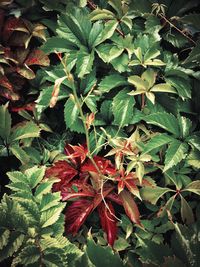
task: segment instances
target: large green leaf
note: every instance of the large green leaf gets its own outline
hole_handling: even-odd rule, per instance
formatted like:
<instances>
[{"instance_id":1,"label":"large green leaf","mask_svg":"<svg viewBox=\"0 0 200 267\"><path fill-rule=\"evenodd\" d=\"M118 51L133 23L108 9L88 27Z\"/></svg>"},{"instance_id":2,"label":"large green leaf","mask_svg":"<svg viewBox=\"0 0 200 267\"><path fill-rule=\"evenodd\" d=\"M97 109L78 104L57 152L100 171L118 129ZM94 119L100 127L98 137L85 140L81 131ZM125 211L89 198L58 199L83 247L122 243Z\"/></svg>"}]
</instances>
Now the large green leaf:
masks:
<instances>
[{"instance_id":1,"label":"large green leaf","mask_svg":"<svg viewBox=\"0 0 200 267\"><path fill-rule=\"evenodd\" d=\"M114 97L112 105L113 105L114 123L120 126L121 127L123 127L129 124L133 116L133 107L135 103L135 101L134 97L130 97L128 94L129 90L127 89L125 89L121 91Z\"/></svg>"},{"instance_id":2,"label":"large green leaf","mask_svg":"<svg viewBox=\"0 0 200 267\"><path fill-rule=\"evenodd\" d=\"M174 138L168 135L163 133L164 134L159 134L154 136L149 140L147 144L146 143L143 150L143 154L144 152L145 154L150 152L155 149L159 148L164 145L166 145L170 143L174 140Z\"/></svg>"},{"instance_id":3,"label":"large green leaf","mask_svg":"<svg viewBox=\"0 0 200 267\"><path fill-rule=\"evenodd\" d=\"M175 191L169 188L160 187L156 186L157 187L143 187L140 191L140 192L142 199L147 201L155 205L159 198L161 197L168 192L175 192Z\"/></svg>"},{"instance_id":4,"label":"large green leaf","mask_svg":"<svg viewBox=\"0 0 200 267\"><path fill-rule=\"evenodd\" d=\"M98 87L101 92L103 93L108 92L112 89L120 86L126 85L128 84L126 80L122 75L118 74L112 74L105 77L105 78L100 81L102 82L100 82Z\"/></svg>"},{"instance_id":5,"label":"large green leaf","mask_svg":"<svg viewBox=\"0 0 200 267\"><path fill-rule=\"evenodd\" d=\"M158 113L153 113L149 115L147 115L144 119L147 123L155 125L173 134L177 137L180 135L180 131L178 123L178 121L175 116L169 113L163 112L156 112Z\"/></svg>"},{"instance_id":6,"label":"large green leaf","mask_svg":"<svg viewBox=\"0 0 200 267\"><path fill-rule=\"evenodd\" d=\"M77 48L76 44L71 42L67 39L62 38L54 36L54 37L49 38L41 47L42 50L46 53L64 52L70 52L70 50L78 49Z\"/></svg>"},{"instance_id":7,"label":"large green leaf","mask_svg":"<svg viewBox=\"0 0 200 267\"><path fill-rule=\"evenodd\" d=\"M10 138L10 142L12 142L23 139L30 138L39 137L40 133L40 129L38 125L31 121L28 121L20 123L13 127L11 133Z\"/></svg>"},{"instance_id":8,"label":"large green leaf","mask_svg":"<svg viewBox=\"0 0 200 267\"><path fill-rule=\"evenodd\" d=\"M1 137L5 140L7 140L10 134L11 128L11 116L7 108L8 106L7 104L5 105L0 106L0 137Z\"/></svg>"},{"instance_id":9,"label":"large green leaf","mask_svg":"<svg viewBox=\"0 0 200 267\"><path fill-rule=\"evenodd\" d=\"M166 153L165 160L165 166L163 170L163 172L164 172L176 165L180 162L186 157L188 149L188 145L185 143L180 142L182 141L175 140L170 144L168 149Z\"/></svg>"}]
</instances>

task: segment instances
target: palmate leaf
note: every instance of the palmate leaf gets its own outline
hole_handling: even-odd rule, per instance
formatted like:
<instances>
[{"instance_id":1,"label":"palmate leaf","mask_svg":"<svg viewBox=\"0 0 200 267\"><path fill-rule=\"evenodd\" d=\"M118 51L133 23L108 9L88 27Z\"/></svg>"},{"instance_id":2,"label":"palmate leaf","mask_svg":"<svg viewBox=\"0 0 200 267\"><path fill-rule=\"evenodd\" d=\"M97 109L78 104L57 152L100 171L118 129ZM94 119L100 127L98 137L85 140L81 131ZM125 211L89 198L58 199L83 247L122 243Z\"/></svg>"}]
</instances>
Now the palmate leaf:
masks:
<instances>
[{"instance_id":1,"label":"palmate leaf","mask_svg":"<svg viewBox=\"0 0 200 267\"><path fill-rule=\"evenodd\" d=\"M166 77L166 79L167 83L168 83L173 87L175 88L179 96L184 99L191 98L191 93L192 89L191 85L189 81L181 77L180 77L168 76L170 77Z\"/></svg>"},{"instance_id":2,"label":"palmate leaf","mask_svg":"<svg viewBox=\"0 0 200 267\"><path fill-rule=\"evenodd\" d=\"M173 134L177 137L180 135L180 131L178 123L178 121L175 116L169 113L163 112L156 112L158 113L153 113L149 115L147 115L144 119L147 123L155 125Z\"/></svg>"},{"instance_id":3,"label":"palmate leaf","mask_svg":"<svg viewBox=\"0 0 200 267\"><path fill-rule=\"evenodd\" d=\"M187 141L191 146L200 151L200 136L199 135L195 135L195 134L191 136L190 135L187 139Z\"/></svg>"},{"instance_id":4,"label":"palmate leaf","mask_svg":"<svg viewBox=\"0 0 200 267\"><path fill-rule=\"evenodd\" d=\"M187 191L200 195L200 180L196 180L198 181L194 181L187 185L184 189L184 190L181 191Z\"/></svg>"},{"instance_id":5,"label":"palmate leaf","mask_svg":"<svg viewBox=\"0 0 200 267\"><path fill-rule=\"evenodd\" d=\"M69 41L68 39L54 36L50 38L39 48L46 53L64 52L69 52L71 50L76 50L77 48L76 44Z\"/></svg>"},{"instance_id":6,"label":"palmate leaf","mask_svg":"<svg viewBox=\"0 0 200 267\"><path fill-rule=\"evenodd\" d=\"M120 126L121 127L123 127L129 124L133 116L133 107L135 103L135 101L134 97L131 97L128 95L129 89L123 89L114 97L112 105L112 108L114 116L114 123Z\"/></svg>"},{"instance_id":7,"label":"palmate leaf","mask_svg":"<svg viewBox=\"0 0 200 267\"><path fill-rule=\"evenodd\" d=\"M9 135L10 135L11 127L11 116L7 108L8 106L7 104L5 105L0 106L0 122L1 120L0 127L0 138L1 136L4 140L8 139Z\"/></svg>"},{"instance_id":8,"label":"palmate leaf","mask_svg":"<svg viewBox=\"0 0 200 267\"><path fill-rule=\"evenodd\" d=\"M164 172L176 165L180 162L186 157L188 149L188 145L185 143L180 142L182 141L175 140L170 144L168 149L167 150L165 158L165 166L163 170L163 172Z\"/></svg>"},{"instance_id":9,"label":"palmate leaf","mask_svg":"<svg viewBox=\"0 0 200 267\"><path fill-rule=\"evenodd\" d=\"M13 127L11 133L10 138L10 142L12 142L23 139L28 138L39 137L40 133L40 129L38 125L31 121L28 121L20 123Z\"/></svg>"},{"instance_id":10,"label":"palmate leaf","mask_svg":"<svg viewBox=\"0 0 200 267\"><path fill-rule=\"evenodd\" d=\"M187 163L195 168L200 169L200 154L199 150L195 149L193 149L189 154L187 157Z\"/></svg>"}]
</instances>

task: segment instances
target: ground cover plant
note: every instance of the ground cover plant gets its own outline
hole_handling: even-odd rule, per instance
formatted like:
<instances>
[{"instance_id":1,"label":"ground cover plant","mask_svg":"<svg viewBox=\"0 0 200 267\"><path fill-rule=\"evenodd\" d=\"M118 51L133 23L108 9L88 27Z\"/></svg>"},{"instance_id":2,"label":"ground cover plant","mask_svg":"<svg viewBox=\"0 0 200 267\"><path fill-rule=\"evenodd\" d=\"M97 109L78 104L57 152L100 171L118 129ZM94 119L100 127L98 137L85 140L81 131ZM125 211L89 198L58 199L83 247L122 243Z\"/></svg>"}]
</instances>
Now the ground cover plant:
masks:
<instances>
[{"instance_id":1,"label":"ground cover plant","mask_svg":"<svg viewBox=\"0 0 200 267\"><path fill-rule=\"evenodd\" d=\"M199 242L200 148L199 83L200 43L199 38L200 26L199 1L155 1L147 0L135 1L123 0L70 1L60 0L55 4L48 0L14 1L0 2L0 42L1 47L0 62L0 165L1 169L0 240L0 261L3 266L109 266L127 266L137 267L172 266L197 267L200 263Z\"/></svg>"}]
</instances>

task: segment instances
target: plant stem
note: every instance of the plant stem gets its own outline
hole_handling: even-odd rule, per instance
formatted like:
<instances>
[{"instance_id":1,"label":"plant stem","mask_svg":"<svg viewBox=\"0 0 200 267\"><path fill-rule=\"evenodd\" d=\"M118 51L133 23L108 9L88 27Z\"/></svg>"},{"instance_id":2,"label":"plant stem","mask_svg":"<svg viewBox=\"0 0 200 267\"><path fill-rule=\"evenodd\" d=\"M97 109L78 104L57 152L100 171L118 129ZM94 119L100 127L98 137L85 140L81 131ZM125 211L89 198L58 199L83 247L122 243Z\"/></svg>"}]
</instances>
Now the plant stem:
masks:
<instances>
[{"instance_id":1,"label":"plant stem","mask_svg":"<svg viewBox=\"0 0 200 267\"><path fill-rule=\"evenodd\" d=\"M181 30L167 19L164 15L160 14L159 15L160 17L165 20L166 24L167 23L176 30L182 35L186 38L191 42L194 44L196 44L196 42L191 38L187 35Z\"/></svg>"},{"instance_id":2,"label":"plant stem","mask_svg":"<svg viewBox=\"0 0 200 267\"><path fill-rule=\"evenodd\" d=\"M143 92L141 95L141 110L143 110L145 106L145 94Z\"/></svg>"}]
</instances>

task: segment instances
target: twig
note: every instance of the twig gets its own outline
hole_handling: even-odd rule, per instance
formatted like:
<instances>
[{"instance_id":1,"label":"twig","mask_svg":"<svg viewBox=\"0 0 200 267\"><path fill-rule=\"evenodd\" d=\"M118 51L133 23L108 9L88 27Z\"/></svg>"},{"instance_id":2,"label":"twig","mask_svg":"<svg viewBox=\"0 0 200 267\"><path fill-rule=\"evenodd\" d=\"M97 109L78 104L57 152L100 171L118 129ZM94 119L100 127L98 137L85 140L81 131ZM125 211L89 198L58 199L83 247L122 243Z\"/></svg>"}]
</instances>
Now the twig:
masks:
<instances>
[{"instance_id":1,"label":"twig","mask_svg":"<svg viewBox=\"0 0 200 267\"><path fill-rule=\"evenodd\" d=\"M186 38L191 42L194 44L196 44L196 42L191 38L187 35L181 30L167 19L164 15L160 14L159 15L160 17L165 20L166 24L167 23L176 30L182 35Z\"/></svg>"}]
</instances>

